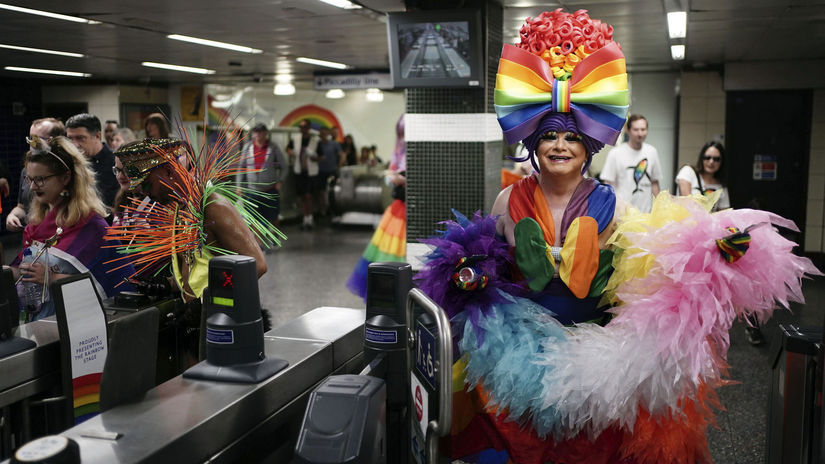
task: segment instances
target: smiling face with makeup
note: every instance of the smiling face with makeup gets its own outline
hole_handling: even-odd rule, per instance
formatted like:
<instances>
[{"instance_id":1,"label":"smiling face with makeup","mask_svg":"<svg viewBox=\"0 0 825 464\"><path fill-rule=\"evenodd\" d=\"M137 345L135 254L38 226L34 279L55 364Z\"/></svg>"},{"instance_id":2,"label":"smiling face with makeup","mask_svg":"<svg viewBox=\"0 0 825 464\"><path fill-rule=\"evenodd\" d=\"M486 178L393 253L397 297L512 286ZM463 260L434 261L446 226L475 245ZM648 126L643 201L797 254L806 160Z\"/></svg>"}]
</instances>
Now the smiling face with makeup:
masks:
<instances>
[{"instance_id":1,"label":"smiling face with makeup","mask_svg":"<svg viewBox=\"0 0 825 464\"><path fill-rule=\"evenodd\" d=\"M587 159L586 151L580 135L569 131L549 131L542 135L536 150L540 168L541 175L560 176L581 176L582 169Z\"/></svg>"}]
</instances>

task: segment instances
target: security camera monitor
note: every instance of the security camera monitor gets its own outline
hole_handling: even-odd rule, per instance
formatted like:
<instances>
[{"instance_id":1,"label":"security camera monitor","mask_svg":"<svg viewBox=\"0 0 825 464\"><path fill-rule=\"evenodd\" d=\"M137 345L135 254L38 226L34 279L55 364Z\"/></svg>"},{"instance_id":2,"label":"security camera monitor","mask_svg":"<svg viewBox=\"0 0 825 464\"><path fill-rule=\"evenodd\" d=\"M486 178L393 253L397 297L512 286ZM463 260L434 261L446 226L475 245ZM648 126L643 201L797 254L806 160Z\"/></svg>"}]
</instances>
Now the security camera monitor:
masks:
<instances>
[{"instance_id":1,"label":"security camera monitor","mask_svg":"<svg viewBox=\"0 0 825 464\"><path fill-rule=\"evenodd\" d=\"M484 78L481 16L478 10L464 9L466 10L433 10L408 13L389 13L388 18L388 33L391 73L395 88L418 87L483 87Z\"/></svg>"}]
</instances>

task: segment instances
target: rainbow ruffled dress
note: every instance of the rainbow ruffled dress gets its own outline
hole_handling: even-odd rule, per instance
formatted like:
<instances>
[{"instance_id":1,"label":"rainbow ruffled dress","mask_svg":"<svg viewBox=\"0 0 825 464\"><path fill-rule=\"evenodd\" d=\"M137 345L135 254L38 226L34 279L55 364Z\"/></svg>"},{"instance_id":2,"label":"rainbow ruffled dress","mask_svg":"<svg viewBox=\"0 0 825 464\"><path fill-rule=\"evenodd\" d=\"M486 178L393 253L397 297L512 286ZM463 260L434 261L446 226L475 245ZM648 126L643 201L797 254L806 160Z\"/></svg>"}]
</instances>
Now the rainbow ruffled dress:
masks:
<instances>
[{"instance_id":1,"label":"rainbow ruffled dress","mask_svg":"<svg viewBox=\"0 0 825 464\"><path fill-rule=\"evenodd\" d=\"M351 292L364 298L366 297L366 289L367 275L369 264L375 262L403 262L406 258L406 210L404 201L396 198L384 212L376 230L361 257L355 266L347 282L347 287Z\"/></svg>"}]
</instances>

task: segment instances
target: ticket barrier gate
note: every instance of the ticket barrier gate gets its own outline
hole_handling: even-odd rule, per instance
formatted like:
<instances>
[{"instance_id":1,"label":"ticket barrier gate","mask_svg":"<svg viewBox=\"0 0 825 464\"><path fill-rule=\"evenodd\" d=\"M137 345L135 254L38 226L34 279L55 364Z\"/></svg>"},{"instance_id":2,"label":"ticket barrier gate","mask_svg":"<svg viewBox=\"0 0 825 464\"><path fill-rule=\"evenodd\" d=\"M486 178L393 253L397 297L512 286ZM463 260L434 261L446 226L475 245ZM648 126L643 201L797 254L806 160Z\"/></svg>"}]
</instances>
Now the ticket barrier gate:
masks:
<instances>
[{"instance_id":1,"label":"ticket barrier gate","mask_svg":"<svg viewBox=\"0 0 825 464\"><path fill-rule=\"evenodd\" d=\"M364 427L365 449L374 450L368 460L343 462L441 462L437 455L438 437L449 432L451 390L445 390L441 401L438 388L450 389L451 343L447 319L437 306L417 290L410 292L411 270L407 267L373 275L368 311L343 308L318 308L281 327L271 330L265 337L265 353L283 357L290 364L287 369L259 383L204 383L178 376L149 391L141 401L117 406L60 434L78 443L82 462L213 462L293 462L298 460L292 428L300 423L302 411L313 388L333 374L357 372L364 366L365 353L384 351L372 359L383 358L385 362L370 362L364 372L383 373L380 382L364 382L349 390L360 389L364 400L359 407L377 428ZM415 409L411 387L412 375L405 360L415 358L407 351L420 345L420 372L435 379L435 389L420 389L420 414L407 414ZM421 315L421 324L438 342L429 344L423 329L419 334L420 344L404 322L408 313ZM418 436L418 450L423 450L422 457L410 459L412 436ZM334 432L343 428L344 421L337 421L325 430ZM426 421L423 432L416 432L410 425L420 426L421 421ZM370 333L366 352L363 345L368 328ZM401 398L397 404L388 398ZM387 400L381 397L382 386Z\"/></svg>"},{"instance_id":2,"label":"ticket barrier gate","mask_svg":"<svg viewBox=\"0 0 825 464\"><path fill-rule=\"evenodd\" d=\"M791 325L779 325L780 339L771 354L772 374L769 403L767 439L767 463L794 463L805 464L823 462L819 455L822 438L821 426L822 406L822 349L823 331L819 328L802 328Z\"/></svg>"},{"instance_id":3,"label":"ticket barrier gate","mask_svg":"<svg viewBox=\"0 0 825 464\"><path fill-rule=\"evenodd\" d=\"M448 443L439 444L450 433L452 414L452 364L453 360L451 327L445 311L418 289L412 289L407 300L407 317L411 324L408 335L408 344L407 357L409 371L411 412L410 417L410 435L412 462L419 464L450 463L449 456L440 451L449 448Z\"/></svg>"},{"instance_id":4,"label":"ticket barrier gate","mask_svg":"<svg viewBox=\"0 0 825 464\"><path fill-rule=\"evenodd\" d=\"M295 461L301 463L365 463L406 462L407 450L406 346L407 326L405 303L412 284L412 268L406 262L370 263L367 280L366 315L364 327L364 356L366 367L357 375L330 376L311 393L299 433L295 451Z\"/></svg>"},{"instance_id":5,"label":"ticket barrier gate","mask_svg":"<svg viewBox=\"0 0 825 464\"><path fill-rule=\"evenodd\" d=\"M434 463L449 462L448 457L439 455L439 438L449 434L452 414L452 342L449 322L443 310L418 289L411 289L411 271L409 265L396 263L371 264L368 280L367 317L365 328L365 355L368 365L358 376L350 375L330 376L310 396L295 449L295 462L302 464L331 463Z\"/></svg>"}]
</instances>

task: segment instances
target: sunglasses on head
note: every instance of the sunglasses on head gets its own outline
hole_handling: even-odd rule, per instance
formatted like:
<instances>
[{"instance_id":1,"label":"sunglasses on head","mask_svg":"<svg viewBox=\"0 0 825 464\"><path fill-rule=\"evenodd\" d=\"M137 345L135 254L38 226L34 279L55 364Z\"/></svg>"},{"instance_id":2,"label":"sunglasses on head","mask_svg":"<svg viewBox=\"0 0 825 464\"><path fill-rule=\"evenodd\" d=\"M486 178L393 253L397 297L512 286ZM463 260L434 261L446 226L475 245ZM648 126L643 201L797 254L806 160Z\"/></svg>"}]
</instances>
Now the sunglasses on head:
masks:
<instances>
[{"instance_id":1,"label":"sunglasses on head","mask_svg":"<svg viewBox=\"0 0 825 464\"><path fill-rule=\"evenodd\" d=\"M708 161L719 162L721 161L721 157L719 156L710 156L706 155L702 157L703 160Z\"/></svg>"}]
</instances>

